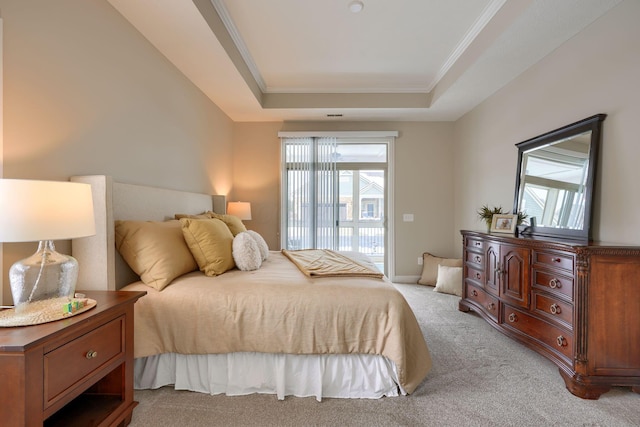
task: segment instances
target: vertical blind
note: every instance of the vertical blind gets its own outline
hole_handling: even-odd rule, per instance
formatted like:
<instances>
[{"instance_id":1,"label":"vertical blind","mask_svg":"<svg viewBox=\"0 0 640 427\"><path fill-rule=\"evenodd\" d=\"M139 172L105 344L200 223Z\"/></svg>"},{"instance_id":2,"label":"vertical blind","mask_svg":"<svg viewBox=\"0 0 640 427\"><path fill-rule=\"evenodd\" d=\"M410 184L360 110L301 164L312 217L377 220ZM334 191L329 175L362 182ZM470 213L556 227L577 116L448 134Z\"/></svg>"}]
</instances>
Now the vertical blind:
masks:
<instances>
[{"instance_id":1,"label":"vertical blind","mask_svg":"<svg viewBox=\"0 0 640 427\"><path fill-rule=\"evenodd\" d=\"M338 180L336 164L337 139L329 137L316 138L306 137L302 138L283 138L283 162L286 171L283 184L283 196L286 197L284 231L286 238L283 246L287 249L337 249L337 244Z\"/></svg>"}]
</instances>

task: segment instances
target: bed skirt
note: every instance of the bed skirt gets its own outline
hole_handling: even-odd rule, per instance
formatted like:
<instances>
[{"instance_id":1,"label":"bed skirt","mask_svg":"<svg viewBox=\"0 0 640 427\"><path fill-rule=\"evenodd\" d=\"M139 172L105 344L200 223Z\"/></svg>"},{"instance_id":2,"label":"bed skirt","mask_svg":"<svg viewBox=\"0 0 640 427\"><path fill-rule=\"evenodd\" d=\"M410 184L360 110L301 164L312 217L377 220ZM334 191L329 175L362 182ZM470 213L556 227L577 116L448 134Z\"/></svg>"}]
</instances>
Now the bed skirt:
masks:
<instances>
[{"instance_id":1,"label":"bed skirt","mask_svg":"<svg viewBox=\"0 0 640 427\"><path fill-rule=\"evenodd\" d=\"M286 396L307 397L314 396L319 402L323 398L380 398L386 396L407 395L400 387L395 364L384 356L359 354L329 355L304 355L253 353L242 353L191 355L168 353L134 360L134 389L155 389L172 384L176 390L188 390L198 392L233 396L257 393L275 394L280 401Z\"/></svg>"}]
</instances>

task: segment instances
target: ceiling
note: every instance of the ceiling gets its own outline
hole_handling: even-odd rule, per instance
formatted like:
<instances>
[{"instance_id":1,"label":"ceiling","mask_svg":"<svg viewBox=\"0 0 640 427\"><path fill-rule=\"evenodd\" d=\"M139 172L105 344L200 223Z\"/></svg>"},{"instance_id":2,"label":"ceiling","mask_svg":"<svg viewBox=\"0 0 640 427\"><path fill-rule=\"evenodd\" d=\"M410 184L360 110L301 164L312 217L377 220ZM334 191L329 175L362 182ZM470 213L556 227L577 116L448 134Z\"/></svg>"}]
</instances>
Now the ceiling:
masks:
<instances>
[{"instance_id":1,"label":"ceiling","mask_svg":"<svg viewBox=\"0 0 640 427\"><path fill-rule=\"evenodd\" d=\"M462 116L620 2L616 0L363 0L364 7L358 14L350 11L350 0L107 0L189 79L234 121L332 120L337 121L454 121Z\"/></svg>"}]
</instances>

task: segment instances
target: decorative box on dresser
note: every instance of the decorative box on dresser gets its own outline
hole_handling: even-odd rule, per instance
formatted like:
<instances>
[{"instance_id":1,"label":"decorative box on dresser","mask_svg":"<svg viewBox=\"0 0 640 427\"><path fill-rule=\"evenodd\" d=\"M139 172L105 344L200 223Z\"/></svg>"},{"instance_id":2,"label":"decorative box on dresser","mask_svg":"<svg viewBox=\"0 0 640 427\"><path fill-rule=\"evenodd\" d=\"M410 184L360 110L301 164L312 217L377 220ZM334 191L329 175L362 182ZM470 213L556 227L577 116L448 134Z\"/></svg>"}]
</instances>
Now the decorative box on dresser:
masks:
<instances>
[{"instance_id":1,"label":"decorative box on dresser","mask_svg":"<svg viewBox=\"0 0 640 427\"><path fill-rule=\"evenodd\" d=\"M137 404L133 399L133 305L145 292L101 291L87 291L86 296L97 301L96 307L74 316L45 324L20 327L0 328L0 425L5 426L125 426L130 422L133 409Z\"/></svg>"},{"instance_id":2,"label":"decorative box on dresser","mask_svg":"<svg viewBox=\"0 0 640 427\"><path fill-rule=\"evenodd\" d=\"M462 230L464 267L462 298L458 306L461 311L473 310L503 333L545 356L556 364L569 391L575 395L587 399L596 399L613 386L631 386L634 391L640 393L640 247L627 247L567 240L520 237L504 234L492 234Z\"/></svg>"}]
</instances>

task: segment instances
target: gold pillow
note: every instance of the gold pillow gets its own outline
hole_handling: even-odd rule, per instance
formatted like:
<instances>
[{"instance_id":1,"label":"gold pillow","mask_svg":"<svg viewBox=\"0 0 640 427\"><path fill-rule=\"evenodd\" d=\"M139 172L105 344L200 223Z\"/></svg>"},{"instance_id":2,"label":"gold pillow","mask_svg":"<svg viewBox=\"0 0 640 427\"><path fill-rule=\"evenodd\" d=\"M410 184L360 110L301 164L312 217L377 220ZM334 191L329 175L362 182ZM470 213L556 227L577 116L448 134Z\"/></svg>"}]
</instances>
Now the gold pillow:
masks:
<instances>
[{"instance_id":1,"label":"gold pillow","mask_svg":"<svg viewBox=\"0 0 640 427\"><path fill-rule=\"evenodd\" d=\"M208 276L214 276L219 275L235 267L232 252L233 241L234 237L225 223L217 219L199 219L183 218L180 221L184 238L201 271Z\"/></svg>"},{"instance_id":2,"label":"gold pillow","mask_svg":"<svg viewBox=\"0 0 640 427\"><path fill-rule=\"evenodd\" d=\"M224 222L227 226L233 235L234 237L241 232L247 231L245 226L239 218L233 215L223 214L219 214L212 212L206 212L212 218L218 219Z\"/></svg>"},{"instance_id":3,"label":"gold pillow","mask_svg":"<svg viewBox=\"0 0 640 427\"><path fill-rule=\"evenodd\" d=\"M185 242L179 221L115 221L115 236L116 248L133 271L138 274L144 283L160 291L179 276L197 270L198 266Z\"/></svg>"},{"instance_id":4,"label":"gold pillow","mask_svg":"<svg viewBox=\"0 0 640 427\"><path fill-rule=\"evenodd\" d=\"M202 219L207 219L211 217L205 212L205 213L195 215L191 214L175 214L174 217L177 221L183 218Z\"/></svg>"},{"instance_id":5,"label":"gold pillow","mask_svg":"<svg viewBox=\"0 0 640 427\"><path fill-rule=\"evenodd\" d=\"M437 257L425 252L423 255L423 269L421 277L418 281L418 284L433 286L435 286L438 278L438 265L442 265L448 267L463 267L462 259L450 259Z\"/></svg>"}]
</instances>

